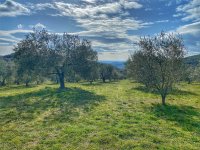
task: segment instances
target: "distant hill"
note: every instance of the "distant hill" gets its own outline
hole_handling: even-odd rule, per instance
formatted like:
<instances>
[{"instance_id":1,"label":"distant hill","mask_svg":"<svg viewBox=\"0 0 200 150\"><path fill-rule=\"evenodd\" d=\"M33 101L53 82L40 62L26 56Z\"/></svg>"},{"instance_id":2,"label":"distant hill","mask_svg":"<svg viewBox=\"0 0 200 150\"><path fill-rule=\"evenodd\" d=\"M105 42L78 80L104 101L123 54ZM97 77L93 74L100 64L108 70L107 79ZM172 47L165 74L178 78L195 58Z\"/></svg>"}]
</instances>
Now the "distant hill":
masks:
<instances>
[{"instance_id":1,"label":"distant hill","mask_svg":"<svg viewBox=\"0 0 200 150\"><path fill-rule=\"evenodd\" d=\"M1 59L8 61L13 60L14 56L14 53L11 54L2 56L0 56L0 60Z\"/></svg>"},{"instance_id":2,"label":"distant hill","mask_svg":"<svg viewBox=\"0 0 200 150\"><path fill-rule=\"evenodd\" d=\"M125 61L98 61L105 64L110 64L120 69L124 69L125 65Z\"/></svg>"},{"instance_id":3,"label":"distant hill","mask_svg":"<svg viewBox=\"0 0 200 150\"><path fill-rule=\"evenodd\" d=\"M185 63L192 66L197 66L199 64L200 60L200 53L199 55L195 55L191 56L185 58Z\"/></svg>"}]
</instances>

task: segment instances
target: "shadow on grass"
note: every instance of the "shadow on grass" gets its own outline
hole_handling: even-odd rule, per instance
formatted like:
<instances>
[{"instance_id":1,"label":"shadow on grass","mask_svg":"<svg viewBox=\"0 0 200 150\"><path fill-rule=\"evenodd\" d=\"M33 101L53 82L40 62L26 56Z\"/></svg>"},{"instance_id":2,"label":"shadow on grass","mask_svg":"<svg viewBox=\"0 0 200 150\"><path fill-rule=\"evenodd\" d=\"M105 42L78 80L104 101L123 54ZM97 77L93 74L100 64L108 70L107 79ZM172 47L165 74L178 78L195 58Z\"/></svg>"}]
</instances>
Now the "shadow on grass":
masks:
<instances>
[{"instance_id":1,"label":"shadow on grass","mask_svg":"<svg viewBox=\"0 0 200 150\"><path fill-rule=\"evenodd\" d=\"M160 104L159 104L152 106L152 112L158 117L166 120L175 122L178 126L182 127L184 130L193 131L199 133L200 133L200 110L191 106L184 106L168 105L164 106Z\"/></svg>"},{"instance_id":2,"label":"shadow on grass","mask_svg":"<svg viewBox=\"0 0 200 150\"><path fill-rule=\"evenodd\" d=\"M120 81L115 80L117 81L106 81L105 83L101 81L95 82L92 83L92 84L88 82L85 82L81 83L81 85L86 86L99 86L109 84L116 84Z\"/></svg>"},{"instance_id":3,"label":"shadow on grass","mask_svg":"<svg viewBox=\"0 0 200 150\"><path fill-rule=\"evenodd\" d=\"M82 84L81 82L81 85L86 86L100 86L104 84L103 82L95 82L91 83L87 82L83 82Z\"/></svg>"},{"instance_id":4,"label":"shadow on grass","mask_svg":"<svg viewBox=\"0 0 200 150\"><path fill-rule=\"evenodd\" d=\"M69 88L60 92L58 89L48 87L39 91L13 96L4 97L0 97L0 107L1 111L0 120L0 124L5 124L9 122L18 121L31 121L39 117L43 118L44 122L55 121L69 121L75 117L79 116L80 111L89 111L92 109L102 101L106 98L103 96L97 95L91 92L78 88Z\"/></svg>"},{"instance_id":5,"label":"shadow on grass","mask_svg":"<svg viewBox=\"0 0 200 150\"><path fill-rule=\"evenodd\" d=\"M183 96L190 95L197 96L198 94L188 91L186 91L175 88L176 89L174 89L169 93L172 95L185 95ZM147 93L151 93L155 94L160 95L156 90L151 90L149 89L144 86L137 86L139 87L132 88L132 89Z\"/></svg>"},{"instance_id":6,"label":"shadow on grass","mask_svg":"<svg viewBox=\"0 0 200 150\"><path fill-rule=\"evenodd\" d=\"M0 86L0 91L11 90L17 90L27 88L33 88L37 86L38 85L30 85L26 87L25 85L13 85L9 86Z\"/></svg>"}]
</instances>

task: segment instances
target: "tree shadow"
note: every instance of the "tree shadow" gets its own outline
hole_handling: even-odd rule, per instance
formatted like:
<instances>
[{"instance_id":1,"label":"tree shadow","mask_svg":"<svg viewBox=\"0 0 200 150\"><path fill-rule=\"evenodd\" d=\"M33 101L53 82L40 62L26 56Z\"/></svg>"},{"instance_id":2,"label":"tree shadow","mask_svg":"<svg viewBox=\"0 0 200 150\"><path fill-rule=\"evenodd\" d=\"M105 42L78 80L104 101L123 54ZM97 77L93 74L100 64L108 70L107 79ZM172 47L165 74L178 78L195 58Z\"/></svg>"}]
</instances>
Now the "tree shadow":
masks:
<instances>
[{"instance_id":1,"label":"tree shadow","mask_svg":"<svg viewBox=\"0 0 200 150\"><path fill-rule=\"evenodd\" d=\"M193 92L182 90L175 88L174 89L170 91L170 95L185 95L183 96L190 95L197 96L199 95ZM139 91L146 93L152 93L157 95L161 95L155 90L149 89L144 86L137 86L139 87L135 87L131 89Z\"/></svg>"},{"instance_id":2,"label":"tree shadow","mask_svg":"<svg viewBox=\"0 0 200 150\"><path fill-rule=\"evenodd\" d=\"M12 85L10 86L2 86L0 87L0 91L11 90L17 90L27 88L33 88L37 86L38 85L30 85L26 87L25 85Z\"/></svg>"},{"instance_id":3,"label":"tree shadow","mask_svg":"<svg viewBox=\"0 0 200 150\"><path fill-rule=\"evenodd\" d=\"M69 88L63 91L58 90L55 88L46 87L48 88L43 89L39 91L27 93L25 94L21 94L14 96L0 97L0 107L1 111L0 120L0 124L5 124L9 122L20 121L31 121L39 117L43 117L43 122L56 121L70 121L75 117L79 115L80 111L86 112L90 111L97 105L102 101L105 100L105 96L97 95L95 93L78 88Z\"/></svg>"},{"instance_id":4,"label":"tree shadow","mask_svg":"<svg viewBox=\"0 0 200 150\"><path fill-rule=\"evenodd\" d=\"M86 86L99 86L103 85L103 82L95 82L91 83L87 82L83 82L82 84L81 82L81 85Z\"/></svg>"},{"instance_id":5,"label":"tree shadow","mask_svg":"<svg viewBox=\"0 0 200 150\"><path fill-rule=\"evenodd\" d=\"M152 111L156 117L158 117L162 119L174 122L179 126L183 128L184 130L197 132L200 133L200 110L191 106L184 106L168 105L164 106L160 104L157 104L152 107Z\"/></svg>"},{"instance_id":6,"label":"tree shadow","mask_svg":"<svg viewBox=\"0 0 200 150\"><path fill-rule=\"evenodd\" d=\"M91 83L87 82L81 83L81 85L86 86L99 86L107 84L115 84L119 83L119 80L115 80L117 81L108 81L104 82L100 81Z\"/></svg>"}]
</instances>

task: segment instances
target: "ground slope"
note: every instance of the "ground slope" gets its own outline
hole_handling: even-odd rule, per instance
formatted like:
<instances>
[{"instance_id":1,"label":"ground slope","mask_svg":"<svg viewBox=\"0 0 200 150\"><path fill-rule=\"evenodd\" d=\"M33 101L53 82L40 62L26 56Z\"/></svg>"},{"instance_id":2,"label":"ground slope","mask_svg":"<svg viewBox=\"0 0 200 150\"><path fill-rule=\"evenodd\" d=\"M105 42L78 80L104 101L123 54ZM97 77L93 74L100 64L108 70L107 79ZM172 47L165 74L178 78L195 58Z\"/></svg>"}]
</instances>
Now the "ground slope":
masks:
<instances>
[{"instance_id":1,"label":"ground slope","mask_svg":"<svg viewBox=\"0 0 200 150\"><path fill-rule=\"evenodd\" d=\"M126 150L131 149L199 149L200 145L200 84L192 84L194 85L183 84L179 85L177 90L173 94L168 97L167 101L168 105L164 107L160 105L160 98L158 95L149 93L142 87L138 84L125 80L120 82L101 84L103 83L97 83L90 85L86 83L74 84L67 84L68 88L62 92L57 90L58 85L43 85L26 88L22 86L5 87L0 89L0 149L50 149L54 150L59 149L109 149L113 150L122 149Z\"/></svg>"}]
</instances>

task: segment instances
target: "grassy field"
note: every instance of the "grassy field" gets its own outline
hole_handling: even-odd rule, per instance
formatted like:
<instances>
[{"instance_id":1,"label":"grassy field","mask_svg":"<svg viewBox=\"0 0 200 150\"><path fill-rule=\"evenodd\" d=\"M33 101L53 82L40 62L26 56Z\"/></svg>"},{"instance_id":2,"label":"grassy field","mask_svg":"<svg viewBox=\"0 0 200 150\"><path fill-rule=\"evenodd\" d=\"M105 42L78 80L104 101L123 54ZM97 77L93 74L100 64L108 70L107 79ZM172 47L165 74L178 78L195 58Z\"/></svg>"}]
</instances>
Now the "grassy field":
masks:
<instances>
[{"instance_id":1,"label":"grassy field","mask_svg":"<svg viewBox=\"0 0 200 150\"><path fill-rule=\"evenodd\" d=\"M58 85L45 84L45 85L34 86L27 88L23 86L15 86L0 88L0 150L29 149L46 149L55 150L64 149L77 150L100 149L110 150L148 149L187 149L195 149L199 150L200 146L200 84L180 84L174 92L168 96L166 101L168 105L164 107L160 105L161 101L159 95L150 93L144 89L141 85L125 80L124 81L108 83L104 84L100 83L96 83L92 85L86 83L72 84L74 83L66 84L68 88L64 91L57 91Z\"/></svg>"}]
</instances>

